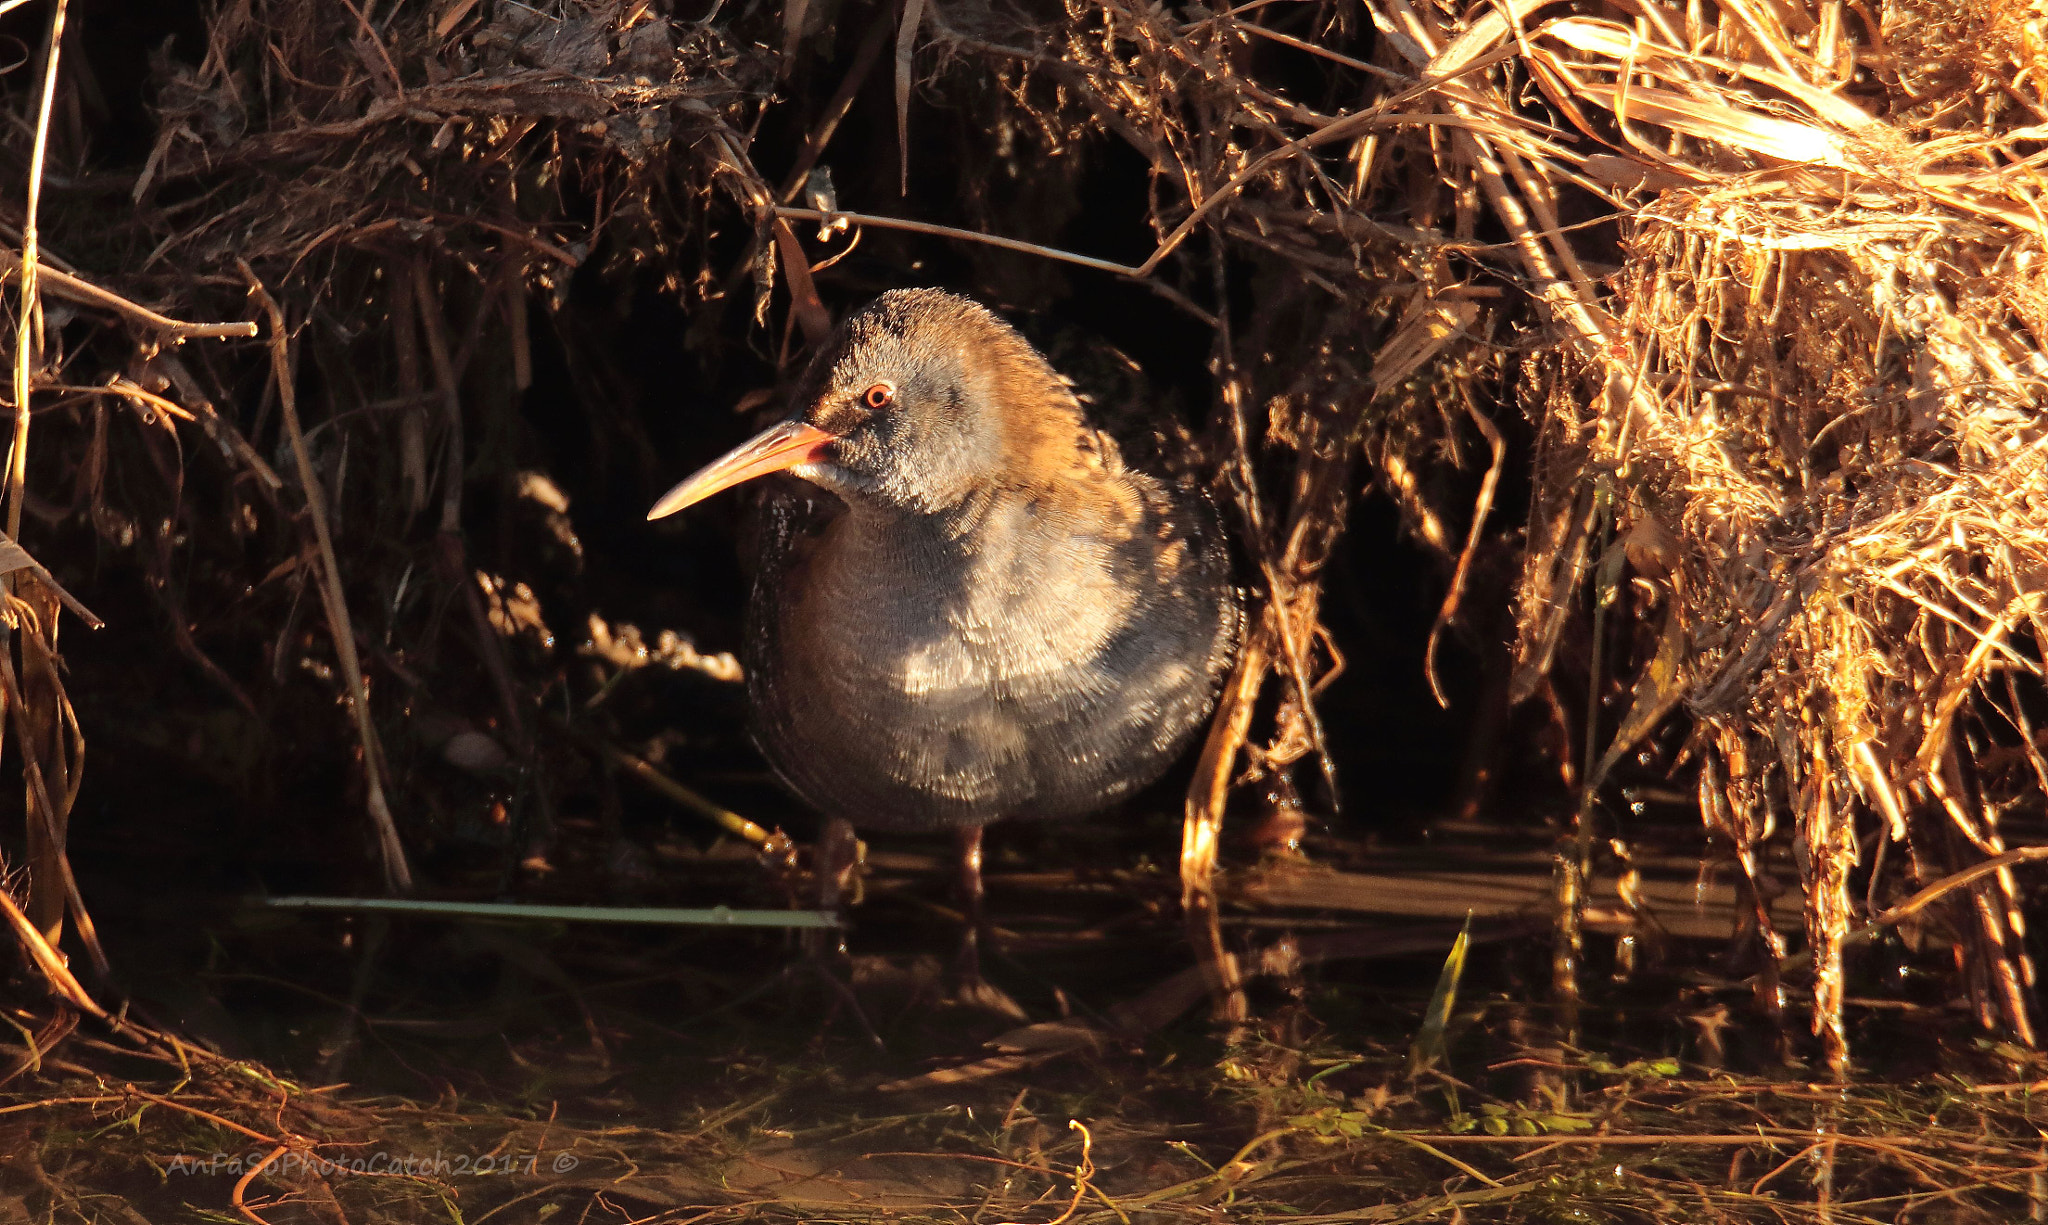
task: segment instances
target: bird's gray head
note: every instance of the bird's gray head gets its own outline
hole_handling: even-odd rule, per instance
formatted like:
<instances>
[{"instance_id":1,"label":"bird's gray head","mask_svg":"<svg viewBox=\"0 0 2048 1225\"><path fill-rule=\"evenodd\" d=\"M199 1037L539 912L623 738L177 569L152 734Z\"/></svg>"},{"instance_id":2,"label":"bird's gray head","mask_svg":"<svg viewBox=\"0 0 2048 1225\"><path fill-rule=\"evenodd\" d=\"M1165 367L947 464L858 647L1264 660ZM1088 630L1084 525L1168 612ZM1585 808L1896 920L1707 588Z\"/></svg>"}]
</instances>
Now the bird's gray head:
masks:
<instances>
[{"instance_id":1,"label":"bird's gray head","mask_svg":"<svg viewBox=\"0 0 2048 1225\"><path fill-rule=\"evenodd\" d=\"M797 413L686 480L658 502L648 517L660 517L740 481L783 469L856 502L867 501L914 513L943 513L982 490L1031 479L1036 469L1065 462L1080 430L1079 406L1067 385L1018 333L988 310L967 298L930 288L889 291L846 320L809 369L795 397Z\"/></svg>"}]
</instances>

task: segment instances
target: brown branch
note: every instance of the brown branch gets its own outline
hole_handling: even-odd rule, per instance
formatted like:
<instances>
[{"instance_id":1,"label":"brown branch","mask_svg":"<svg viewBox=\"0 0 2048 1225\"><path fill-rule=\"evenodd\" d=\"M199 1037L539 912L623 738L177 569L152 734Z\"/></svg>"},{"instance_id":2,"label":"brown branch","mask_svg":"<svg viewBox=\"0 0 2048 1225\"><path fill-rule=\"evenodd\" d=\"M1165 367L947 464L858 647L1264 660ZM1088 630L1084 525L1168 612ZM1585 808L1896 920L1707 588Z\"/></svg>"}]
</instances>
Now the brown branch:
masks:
<instances>
[{"instance_id":1,"label":"brown branch","mask_svg":"<svg viewBox=\"0 0 2048 1225\"><path fill-rule=\"evenodd\" d=\"M1504 467L1505 445L1499 430L1466 393L1463 398L1467 411L1488 442L1492 455L1491 462L1475 501L1472 520L1464 546L1459 555L1450 584L1427 639L1424 663L1425 676L1439 705L1448 709L1449 701L1440 683L1435 666L1436 651L1443 629L1448 626L1463 598L1472 562Z\"/></svg>"},{"instance_id":2,"label":"brown branch","mask_svg":"<svg viewBox=\"0 0 2048 1225\"><path fill-rule=\"evenodd\" d=\"M111 291L38 262L36 276L43 292L80 304L112 310L174 341L199 338L254 338L259 332L254 321L236 322L196 323L169 318ZM0 248L0 275L25 268L28 262L24 254Z\"/></svg>"},{"instance_id":3,"label":"brown branch","mask_svg":"<svg viewBox=\"0 0 2048 1225\"><path fill-rule=\"evenodd\" d=\"M298 415L283 313L245 260L236 260L269 320L272 364L285 431L294 455L321 559L320 585L337 659L344 675L364 760L367 806L379 841L388 888L400 894L412 890L412 876L383 788L381 748L374 727L328 518L324 491L311 460Z\"/></svg>"},{"instance_id":4,"label":"brown branch","mask_svg":"<svg viewBox=\"0 0 2048 1225\"><path fill-rule=\"evenodd\" d=\"M234 1186L231 1195L231 1203L239 1215L256 1225L270 1225L267 1221L251 1209L244 1201L246 1191L251 1182L268 1167L289 1152L289 1146L279 1145L273 1149L244 1173Z\"/></svg>"},{"instance_id":5,"label":"brown branch","mask_svg":"<svg viewBox=\"0 0 2048 1225\"><path fill-rule=\"evenodd\" d=\"M885 6L880 9L856 50L845 77L825 107L825 111L793 165L777 197L779 203L786 204L795 199L852 105L856 94L877 62L891 25L889 9Z\"/></svg>"},{"instance_id":6,"label":"brown branch","mask_svg":"<svg viewBox=\"0 0 2048 1225\"><path fill-rule=\"evenodd\" d=\"M2048 861L2048 846L2026 846L2007 851L1935 881L1846 935L1843 940L1844 945L1865 940L1925 909L1944 895L2019 864ZM1792 972L1803 967L1812 960L1810 951L1787 957L1778 968L1780 973Z\"/></svg>"},{"instance_id":7,"label":"brown branch","mask_svg":"<svg viewBox=\"0 0 2048 1225\"><path fill-rule=\"evenodd\" d=\"M50 17L44 79L40 91L22 227L22 251L16 265L19 277L19 302L14 367L15 420L7 467L6 498L6 528L8 536L19 538L25 490L32 373L41 348L41 314L38 293L38 213L47 153L48 137L67 9L66 0L57 0Z\"/></svg>"}]
</instances>

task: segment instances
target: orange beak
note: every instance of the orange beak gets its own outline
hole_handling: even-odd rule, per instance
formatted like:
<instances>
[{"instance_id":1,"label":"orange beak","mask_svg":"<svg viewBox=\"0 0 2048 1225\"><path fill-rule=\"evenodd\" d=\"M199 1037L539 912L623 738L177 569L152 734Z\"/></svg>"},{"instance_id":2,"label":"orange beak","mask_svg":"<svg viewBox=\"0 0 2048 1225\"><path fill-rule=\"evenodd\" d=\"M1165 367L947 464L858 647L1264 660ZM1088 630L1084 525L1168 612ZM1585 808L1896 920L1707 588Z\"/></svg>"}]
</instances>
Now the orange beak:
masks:
<instances>
[{"instance_id":1,"label":"orange beak","mask_svg":"<svg viewBox=\"0 0 2048 1225\"><path fill-rule=\"evenodd\" d=\"M772 427L682 481L657 501L647 514L648 521L668 516L725 489L754 478L817 460L837 436L801 421L791 421Z\"/></svg>"}]
</instances>

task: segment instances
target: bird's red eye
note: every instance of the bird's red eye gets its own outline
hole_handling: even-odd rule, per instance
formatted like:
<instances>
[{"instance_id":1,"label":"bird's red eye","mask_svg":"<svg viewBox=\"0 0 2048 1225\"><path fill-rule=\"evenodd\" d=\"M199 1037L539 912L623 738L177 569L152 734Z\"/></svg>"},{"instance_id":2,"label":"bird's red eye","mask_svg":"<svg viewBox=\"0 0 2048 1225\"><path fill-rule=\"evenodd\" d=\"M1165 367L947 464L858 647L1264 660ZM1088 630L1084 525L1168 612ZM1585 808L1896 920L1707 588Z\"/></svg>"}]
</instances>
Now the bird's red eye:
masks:
<instances>
[{"instance_id":1,"label":"bird's red eye","mask_svg":"<svg viewBox=\"0 0 2048 1225\"><path fill-rule=\"evenodd\" d=\"M896 392L894 386L887 382L879 382L869 387L863 394L862 400L870 410L882 410L888 408L895 402Z\"/></svg>"}]
</instances>

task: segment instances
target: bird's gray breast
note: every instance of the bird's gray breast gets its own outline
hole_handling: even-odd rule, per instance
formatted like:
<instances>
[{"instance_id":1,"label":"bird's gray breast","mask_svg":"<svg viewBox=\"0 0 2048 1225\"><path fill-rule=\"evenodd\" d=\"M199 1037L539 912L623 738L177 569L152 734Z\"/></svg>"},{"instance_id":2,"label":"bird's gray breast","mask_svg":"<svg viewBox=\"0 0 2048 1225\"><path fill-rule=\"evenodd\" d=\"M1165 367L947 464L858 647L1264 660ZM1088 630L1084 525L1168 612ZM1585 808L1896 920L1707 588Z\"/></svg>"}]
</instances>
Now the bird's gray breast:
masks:
<instances>
[{"instance_id":1,"label":"bird's gray breast","mask_svg":"<svg viewBox=\"0 0 2048 1225\"><path fill-rule=\"evenodd\" d=\"M1056 510L1020 498L987 508L968 535L943 522L842 513L791 540L775 591L756 586L750 679L760 740L778 770L815 806L865 826L915 828L981 824L1009 817L1054 817L1090 811L1155 778L1205 712L1213 688L1217 637L1233 610L1159 580L1159 524L1143 516L1125 532L1082 534Z\"/></svg>"}]
</instances>

